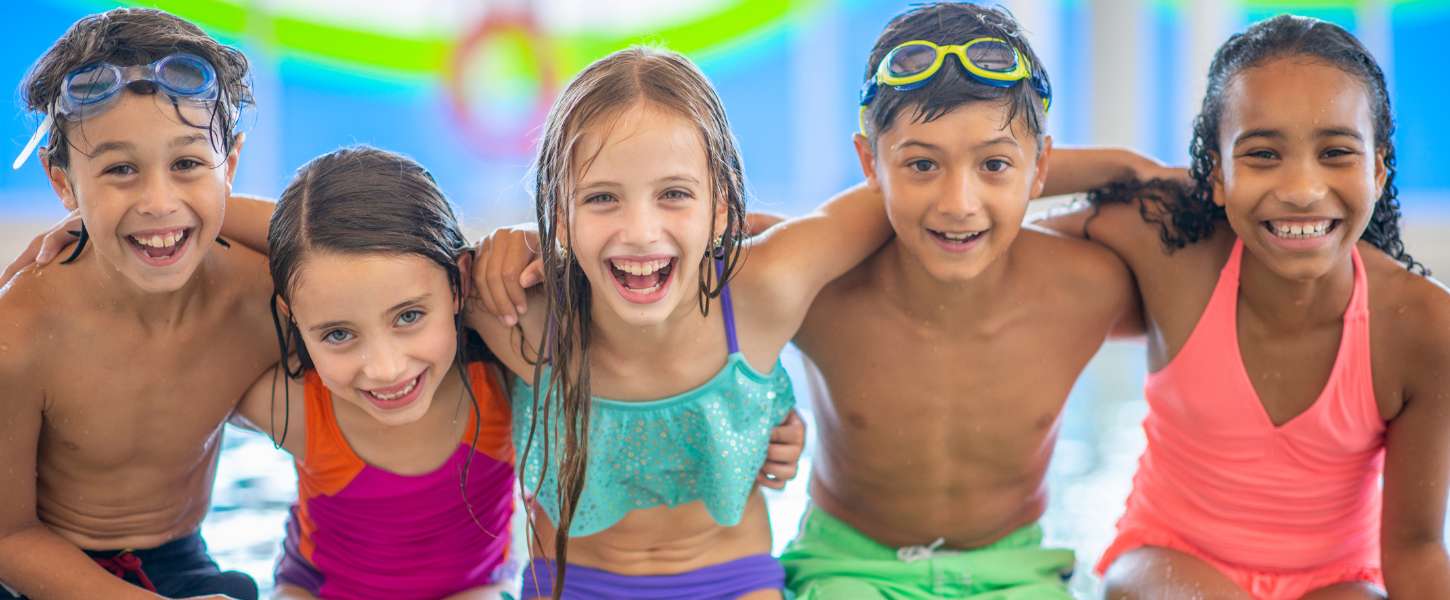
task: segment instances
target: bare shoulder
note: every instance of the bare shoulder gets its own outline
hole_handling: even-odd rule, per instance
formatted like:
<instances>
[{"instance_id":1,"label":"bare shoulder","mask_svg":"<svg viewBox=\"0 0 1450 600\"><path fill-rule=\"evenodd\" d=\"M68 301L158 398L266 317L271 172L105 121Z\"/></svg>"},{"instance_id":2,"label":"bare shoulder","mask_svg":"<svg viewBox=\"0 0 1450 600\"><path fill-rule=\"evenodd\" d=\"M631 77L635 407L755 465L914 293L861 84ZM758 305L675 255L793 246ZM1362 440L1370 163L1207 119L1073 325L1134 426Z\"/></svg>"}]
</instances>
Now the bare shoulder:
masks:
<instances>
[{"instance_id":1,"label":"bare shoulder","mask_svg":"<svg viewBox=\"0 0 1450 600\"><path fill-rule=\"evenodd\" d=\"M77 268L53 263L44 267L27 267L15 275L0 291L0 384L0 388L12 391L23 384L32 389L43 389L47 373L45 360L58 338L66 340L84 318L66 318L76 314L77 299L84 291L74 274Z\"/></svg>"},{"instance_id":2,"label":"bare shoulder","mask_svg":"<svg viewBox=\"0 0 1450 600\"><path fill-rule=\"evenodd\" d=\"M1383 329L1387 339L1395 340L1398 347L1390 350L1410 364L1420 363L1425 368L1450 366L1450 290L1437 280L1411 272L1384 253L1361 241L1360 248L1368 282L1372 330Z\"/></svg>"},{"instance_id":3,"label":"bare shoulder","mask_svg":"<svg viewBox=\"0 0 1450 600\"><path fill-rule=\"evenodd\" d=\"M1029 276L1033 282L1049 283L1054 287L1068 291L1075 302L1087 302L1094 299L1117 307L1134 293L1132 275L1124 260L1115 252L1100 244L1072 237L1050 230L1029 226L1024 228L1013 242L1011 251L1014 256L1013 271Z\"/></svg>"}]
</instances>

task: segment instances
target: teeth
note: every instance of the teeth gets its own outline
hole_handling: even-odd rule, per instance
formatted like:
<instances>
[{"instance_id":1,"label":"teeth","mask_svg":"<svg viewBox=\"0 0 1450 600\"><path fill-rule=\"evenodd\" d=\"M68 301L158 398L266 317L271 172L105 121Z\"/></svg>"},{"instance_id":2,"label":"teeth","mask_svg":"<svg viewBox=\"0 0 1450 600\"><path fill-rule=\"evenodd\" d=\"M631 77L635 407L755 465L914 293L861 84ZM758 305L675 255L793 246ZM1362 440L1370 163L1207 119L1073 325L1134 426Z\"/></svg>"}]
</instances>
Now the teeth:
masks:
<instances>
[{"instance_id":1,"label":"teeth","mask_svg":"<svg viewBox=\"0 0 1450 600\"><path fill-rule=\"evenodd\" d=\"M1293 238L1305 238L1322 236L1326 234L1332 223L1329 219L1324 221L1287 223L1281 222L1270 222L1273 232L1280 237Z\"/></svg>"},{"instance_id":2,"label":"teeth","mask_svg":"<svg viewBox=\"0 0 1450 600\"><path fill-rule=\"evenodd\" d=\"M376 392L368 392L378 398L384 400L393 400L404 396L413 390L417 382L417 378L414 378L401 390L395 393L387 394Z\"/></svg>"},{"instance_id":3,"label":"teeth","mask_svg":"<svg viewBox=\"0 0 1450 600\"><path fill-rule=\"evenodd\" d=\"M177 231L173 232L169 232L164 235L158 234L153 234L149 237L132 235L131 239L143 246L158 248L169 248L175 245L184 237L184 231Z\"/></svg>"},{"instance_id":4,"label":"teeth","mask_svg":"<svg viewBox=\"0 0 1450 600\"><path fill-rule=\"evenodd\" d=\"M646 261L624 261L614 258L611 262L614 268L631 275L641 276L653 274L671 263L668 259L657 259Z\"/></svg>"},{"instance_id":5,"label":"teeth","mask_svg":"<svg viewBox=\"0 0 1450 600\"><path fill-rule=\"evenodd\" d=\"M937 233L943 238L953 242L960 242L972 239L979 235L982 232L952 232L938 231Z\"/></svg>"}]
</instances>

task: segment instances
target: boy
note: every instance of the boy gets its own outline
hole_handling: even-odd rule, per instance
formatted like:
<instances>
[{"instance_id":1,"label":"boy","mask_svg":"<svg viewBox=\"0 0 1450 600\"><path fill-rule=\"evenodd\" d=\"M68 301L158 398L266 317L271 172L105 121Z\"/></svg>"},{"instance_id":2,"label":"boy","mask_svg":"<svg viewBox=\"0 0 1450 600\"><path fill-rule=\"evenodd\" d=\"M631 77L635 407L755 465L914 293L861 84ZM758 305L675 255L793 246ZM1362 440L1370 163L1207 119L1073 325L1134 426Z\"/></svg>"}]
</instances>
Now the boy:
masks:
<instances>
[{"instance_id":1,"label":"boy","mask_svg":"<svg viewBox=\"0 0 1450 600\"><path fill-rule=\"evenodd\" d=\"M1064 583L1075 565L1072 550L1042 549L1040 519L1047 503L1044 480L1065 400L1077 376L1118 322L1132 323L1137 300L1128 271L1112 254L1093 244L1020 227L1029 200L1043 192L1052 141L1041 132L1050 93L1042 67L1013 19L1002 10L964 4L934 4L902 13L887 26L870 54L857 152L870 189L882 194L897 237L819 294L795 342L819 369L817 396L818 447L810 487L813 503L782 559L797 598L963 598L967 597L1070 598ZM1105 181L1078 180L1103 153L1074 154L1072 175L1054 177L1054 187L1079 190ZM965 52L947 54L920 39L942 46L965 45Z\"/></svg>"},{"instance_id":2,"label":"boy","mask_svg":"<svg viewBox=\"0 0 1450 600\"><path fill-rule=\"evenodd\" d=\"M239 109L251 100L245 58L186 22L156 10L119 9L77 21L36 64L22 86L28 107L45 114L51 142L41 151L41 163L64 206L81 214L85 234L70 263L23 270L0 291L0 441L0 460L12 473L0 495L0 580L16 594L36 598L152 598L212 594L255 599L257 586L244 574L219 571L196 532L208 507L223 424L250 383L278 358L267 308L272 287L261 255L217 242L242 140L234 128Z\"/></svg>"}]
</instances>

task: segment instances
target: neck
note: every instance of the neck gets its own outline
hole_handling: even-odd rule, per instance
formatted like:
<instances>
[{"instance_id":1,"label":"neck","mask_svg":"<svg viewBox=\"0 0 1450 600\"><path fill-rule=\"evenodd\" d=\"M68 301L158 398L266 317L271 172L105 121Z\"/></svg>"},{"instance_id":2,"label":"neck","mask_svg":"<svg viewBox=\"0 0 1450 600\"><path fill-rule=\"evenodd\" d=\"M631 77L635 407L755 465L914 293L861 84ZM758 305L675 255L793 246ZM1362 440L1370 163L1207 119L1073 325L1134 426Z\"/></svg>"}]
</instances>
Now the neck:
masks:
<instances>
[{"instance_id":1,"label":"neck","mask_svg":"<svg viewBox=\"0 0 1450 600\"><path fill-rule=\"evenodd\" d=\"M207 296L213 259L210 255L204 259L186 283L175 291L157 293L140 290L111 264L92 250L81 256L76 266L89 269L92 276L85 279L95 282L95 287L84 292L97 300L99 304L108 304L117 312L128 315L148 331L163 331L181 325L189 312L194 310Z\"/></svg>"},{"instance_id":2,"label":"neck","mask_svg":"<svg viewBox=\"0 0 1450 600\"><path fill-rule=\"evenodd\" d=\"M1003 298L1009 272L1011 252L1006 252L977 275L969 279L958 281L944 281L933 276L919 260L909 254L898 241L893 240L880 253L875 263L876 277L882 284L882 289L893 291L885 295L887 301L901 310L911 319L939 330L949 330L977 321Z\"/></svg>"},{"instance_id":3,"label":"neck","mask_svg":"<svg viewBox=\"0 0 1450 600\"><path fill-rule=\"evenodd\" d=\"M1352 258L1348 256L1324 275L1315 279L1299 280L1287 279L1275 273L1251 252L1245 249L1242 256L1238 302L1240 306L1278 328L1293 330L1341 319L1353 294L1354 270Z\"/></svg>"},{"instance_id":4,"label":"neck","mask_svg":"<svg viewBox=\"0 0 1450 600\"><path fill-rule=\"evenodd\" d=\"M679 304L663 322L646 326L640 326L627 323L601 301L595 300L591 313L591 362L597 365L602 358L607 363L612 359L617 361L626 357L631 361L655 362L671 356L677 356L681 350L702 337L709 320L701 314L696 298L692 293L688 300ZM711 300L711 312L721 310L719 301Z\"/></svg>"}]
</instances>

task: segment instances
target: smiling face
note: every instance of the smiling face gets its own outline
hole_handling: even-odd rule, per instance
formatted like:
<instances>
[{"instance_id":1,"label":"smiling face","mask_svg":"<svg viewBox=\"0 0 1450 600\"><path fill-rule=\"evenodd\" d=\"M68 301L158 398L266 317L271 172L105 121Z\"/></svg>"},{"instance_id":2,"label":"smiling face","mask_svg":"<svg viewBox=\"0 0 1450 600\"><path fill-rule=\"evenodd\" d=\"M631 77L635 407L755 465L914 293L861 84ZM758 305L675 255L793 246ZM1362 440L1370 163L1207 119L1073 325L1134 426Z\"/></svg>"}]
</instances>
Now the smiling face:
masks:
<instances>
[{"instance_id":1,"label":"smiling face","mask_svg":"<svg viewBox=\"0 0 1450 600\"><path fill-rule=\"evenodd\" d=\"M451 367L457 351L457 333L454 316L459 308L445 271L436 264L420 256L401 254L341 254L315 251L308 254L300 266L289 305L317 374L333 395L389 426L415 422L428 411L438 386Z\"/></svg>"},{"instance_id":2,"label":"smiling face","mask_svg":"<svg viewBox=\"0 0 1450 600\"><path fill-rule=\"evenodd\" d=\"M647 104L637 104L621 111L616 118L600 118L584 129L571 167L577 184L564 221L572 240L571 253L589 280L594 306L607 307L627 323L640 326L660 324L681 306L694 306L700 258L706 253L713 236L723 232L726 206L712 200L711 181L703 139L696 124L670 111Z\"/></svg>"},{"instance_id":3,"label":"smiling face","mask_svg":"<svg viewBox=\"0 0 1450 600\"><path fill-rule=\"evenodd\" d=\"M1299 280L1319 278L1344 261L1368 224L1387 175L1382 158L1374 145L1375 134L1369 97L1361 81L1325 62L1293 56L1276 59L1240 72L1226 88L1219 142L1219 167L1214 176L1214 201L1224 207L1230 225L1251 253L1281 277Z\"/></svg>"},{"instance_id":4,"label":"smiling face","mask_svg":"<svg viewBox=\"0 0 1450 600\"><path fill-rule=\"evenodd\" d=\"M1044 148L1039 155L1036 140L1018 120L1005 129L1010 107L1004 102L977 102L959 106L934 121L917 123L910 110L902 110L894 125L878 135L874 152L865 137L857 135L856 148L868 181L882 191L898 243L936 279L943 282L960 282L976 277L1005 252L1020 229L1029 199L1042 192L1051 139L1044 137Z\"/></svg>"},{"instance_id":5,"label":"smiling face","mask_svg":"<svg viewBox=\"0 0 1450 600\"><path fill-rule=\"evenodd\" d=\"M69 168L48 167L52 185L68 209L79 209L96 255L144 292L158 293L178 290L189 280L220 231L238 150L226 155L211 143L209 132L183 122L169 98L161 94L139 95L127 91L105 112L66 127L71 147ZM208 107L180 102L180 112L192 123L210 123Z\"/></svg>"}]
</instances>

